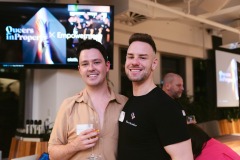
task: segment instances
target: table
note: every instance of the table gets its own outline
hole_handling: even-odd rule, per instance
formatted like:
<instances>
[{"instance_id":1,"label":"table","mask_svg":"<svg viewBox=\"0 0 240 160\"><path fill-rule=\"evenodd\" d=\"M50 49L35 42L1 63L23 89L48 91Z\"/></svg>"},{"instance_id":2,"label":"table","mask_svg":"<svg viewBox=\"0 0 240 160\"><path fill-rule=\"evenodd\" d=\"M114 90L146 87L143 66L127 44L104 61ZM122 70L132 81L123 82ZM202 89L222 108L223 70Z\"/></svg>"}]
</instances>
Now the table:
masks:
<instances>
[{"instance_id":1,"label":"table","mask_svg":"<svg viewBox=\"0 0 240 160\"><path fill-rule=\"evenodd\" d=\"M13 158L23 157L25 156L34 155L36 154L38 158L39 158L42 153L47 152L48 152L48 142L46 141L35 142L33 141L26 141L19 139L15 137L13 137L11 143L11 145L9 153L9 158L7 159L11 160Z\"/></svg>"}]
</instances>

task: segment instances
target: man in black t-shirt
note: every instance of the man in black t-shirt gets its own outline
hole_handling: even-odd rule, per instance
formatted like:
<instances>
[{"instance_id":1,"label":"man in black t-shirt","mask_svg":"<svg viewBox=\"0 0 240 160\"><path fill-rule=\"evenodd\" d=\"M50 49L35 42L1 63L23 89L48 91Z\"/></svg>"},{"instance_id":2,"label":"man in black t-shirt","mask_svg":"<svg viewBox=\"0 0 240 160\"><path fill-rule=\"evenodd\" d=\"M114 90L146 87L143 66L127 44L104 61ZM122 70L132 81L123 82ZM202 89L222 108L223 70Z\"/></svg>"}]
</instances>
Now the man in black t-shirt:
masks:
<instances>
[{"instance_id":1,"label":"man in black t-shirt","mask_svg":"<svg viewBox=\"0 0 240 160\"><path fill-rule=\"evenodd\" d=\"M122 111L119 118L119 133L118 156L118 160L144 160L153 159L168 160L172 159L177 160L193 160L193 157L190 137L187 129L187 125L178 103L177 103L153 83L153 72L157 66L156 49L155 43L150 35L141 33L134 33L129 40L129 47L127 53L125 67L125 71L128 77L132 81L133 89L133 96L129 98L129 99Z\"/></svg>"},{"instance_id":2,"label":"man in black t-shirt","mask_svg":"<svg viewBox=\"0 0 240 160\"><path fill-rule=\"evenodd\" d=\"M178 99L181 98L182 94L184 90L183 80L181 76L175 73L168 73L164 76L163 81L163 85L162 87L163 91L176 101L178 103ZM187 124L194 123L194 124L197 123L194 115L187 115L187 114L180 103L179 104L181 106L182 112L183 115L187 117L186 118Z\"/></svg>"}]
</instances>

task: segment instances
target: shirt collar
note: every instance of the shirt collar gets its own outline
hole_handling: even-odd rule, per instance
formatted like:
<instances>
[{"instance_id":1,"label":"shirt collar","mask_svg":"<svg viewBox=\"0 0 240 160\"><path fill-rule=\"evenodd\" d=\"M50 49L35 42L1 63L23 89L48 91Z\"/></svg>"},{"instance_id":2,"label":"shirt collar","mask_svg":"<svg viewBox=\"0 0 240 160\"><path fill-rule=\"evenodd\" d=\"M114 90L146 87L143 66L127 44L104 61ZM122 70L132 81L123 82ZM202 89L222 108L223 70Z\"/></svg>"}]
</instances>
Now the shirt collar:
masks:
<instances>
[{"instance_id":1,"label":"shirt collar","mask_svg":"<svg viewBox=\"0 0 240 160\"><path fill-rule=\"evenodd\" d=\"M76 100L76 102L80 102L78 103L82 102L87 104L90 103L90 97L89 97L86 89L82 90L78 95L79 95ZM121 104L121 98L119 94L116 94L109 86L110 96L110 103L111 101L115 101L120 104Z\"/></svg>"}]
</instances>

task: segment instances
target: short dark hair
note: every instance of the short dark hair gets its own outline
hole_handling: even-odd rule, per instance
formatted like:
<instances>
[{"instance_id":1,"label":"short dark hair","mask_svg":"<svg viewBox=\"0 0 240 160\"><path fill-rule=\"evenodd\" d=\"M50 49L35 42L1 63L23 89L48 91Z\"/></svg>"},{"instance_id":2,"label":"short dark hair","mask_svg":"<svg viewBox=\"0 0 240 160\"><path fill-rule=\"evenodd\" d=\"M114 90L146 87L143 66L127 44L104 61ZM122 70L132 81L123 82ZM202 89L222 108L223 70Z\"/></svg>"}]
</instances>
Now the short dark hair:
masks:
<instances>
[{"instance_id":1,"label":"short dark hair","mask_svg":"<svg viewBox=\"0 0 240 160\"><path fill-rule=\"evenodd\" d=\"M132 34L129 40L129 45L135 41L139 41L147 43L151 46L155 53L156 53L157 50L156 47L155 43L153 39L149 34L143 33L136 33Z\"/></svg>"},{"instance_id":2,"label":"short dark hair","mask_svg":"<svg viewBox=\"0 0 240 160\"><path fill-rule=\"evenodd\" d=\"M108 55L105 47L99 42L95 40L91 39L86 39L88 40L82 40L84 41L80 42L77 48L77 57L79 61L79 57L82 50L94 48L98 50L99 50L103 57L106 63L108 60Z\"/></svg>"}]
</instances>

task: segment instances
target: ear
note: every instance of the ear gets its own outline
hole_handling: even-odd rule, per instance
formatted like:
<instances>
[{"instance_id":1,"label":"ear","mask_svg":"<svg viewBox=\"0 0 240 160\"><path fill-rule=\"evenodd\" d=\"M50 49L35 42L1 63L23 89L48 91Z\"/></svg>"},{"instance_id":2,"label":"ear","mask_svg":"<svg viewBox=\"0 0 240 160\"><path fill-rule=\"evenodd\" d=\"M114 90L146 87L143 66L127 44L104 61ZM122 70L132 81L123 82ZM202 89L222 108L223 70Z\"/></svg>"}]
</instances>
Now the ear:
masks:
<instances>
[{"instance_id":1,"label":"ear","mask_svg":"<svg viewBox=\"0 0 240 160\"><path fill-rule=\"evenodd\" d=\"M152 64L152 70L155 70L158 64L158 59L155 57Z\"/></svg>"},{"instance_id":2,"label":"ear","mask_svg":"<svg viewBox=\"0 0 240 160\"><path fill-rule=\"evenodd\" d=\"M171 84L169 83L166 84L166 89L169 90L171 86Z\"/></svg>"},{"instance_id":3,"label":"ear","mask_svg":"<svg viewBox=\"0 0 240 160\"><path fill-rule=\"evenodd\" d=\"M110 64L111 66L110 61L108 61L106 62L107 72L109 72L110 68Z\"/></svg>"}]
</instances>

